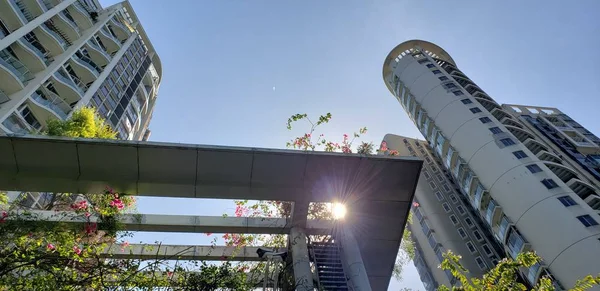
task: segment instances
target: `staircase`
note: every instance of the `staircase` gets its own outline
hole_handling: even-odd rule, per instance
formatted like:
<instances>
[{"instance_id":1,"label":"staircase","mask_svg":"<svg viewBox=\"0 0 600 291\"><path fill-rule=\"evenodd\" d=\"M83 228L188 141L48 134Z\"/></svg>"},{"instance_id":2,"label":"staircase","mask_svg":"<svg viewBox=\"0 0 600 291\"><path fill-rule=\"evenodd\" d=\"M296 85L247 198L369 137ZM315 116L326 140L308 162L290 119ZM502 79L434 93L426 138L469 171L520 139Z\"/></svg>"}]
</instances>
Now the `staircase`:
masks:
<instances>
[{"instance_id":1,"label":"staircase","mask_svg":"<svg viewBox=\"0 0 600 291\"><path fill-rule=\"evenodd\" d=\"M71 46L72 44L71 40L58 28L51 22L53 21L46 21L45 23L47 27L53 31L57 34L66 42L68 46Z\"/></svg>"},{"instance_id":2,"label":"staircase","mask_svg":"<svg viewBox=\"0 0 600 291\"><path fill-rule=\"evenodd\" d=\"M335 291L348 291L347 280L342 266L342 262L340 257L341 253L339 246L335 243L319 242L314 242L310 244L318 279L318 290Z\"/></svg>"}]
</instances>

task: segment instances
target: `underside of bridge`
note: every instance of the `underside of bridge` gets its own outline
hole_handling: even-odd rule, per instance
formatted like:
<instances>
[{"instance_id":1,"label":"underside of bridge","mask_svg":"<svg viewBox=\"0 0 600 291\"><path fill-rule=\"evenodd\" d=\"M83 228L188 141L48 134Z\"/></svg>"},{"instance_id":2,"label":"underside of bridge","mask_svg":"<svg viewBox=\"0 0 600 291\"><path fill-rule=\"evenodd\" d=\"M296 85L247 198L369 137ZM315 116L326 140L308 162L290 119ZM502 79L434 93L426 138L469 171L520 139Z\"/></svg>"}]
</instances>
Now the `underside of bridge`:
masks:
<instances>
[{"instance_id":1,"label":"underside of bridge","mask_svg":"<svg viewBox=\"0 0 600 291\"><path fill-rule=\"evenodd\" d=\"M139 196L288 201L294 203L291 218L221 217L181 215L157 215L145 214L121 217L127 230L162 232L287 234L289 239L288 248L284 250L290 253L297 290L387 290L422 164L421 160L411 157L387 157L284 150L167 143L79 139L8 135L0 137L0 189L14 191L37 191L79 193L101 193L108 184L116 191ZM258 247L246 247L236 250L228 246L161 245L160 254L167 258L175 253L185 260L223 260L257 261L263 259L257 253ZM307 218L309 202L342 202L348 210L343 220L311 220ZM157 254L145 252L145 245L134 245L127 254L114 252L123 258L142 258ZM328 242L312 242L306 239L308 235L329 235L332 239ZM57 214L38 211L39 216L51 221Z\"/></svg>"}]
</instances>

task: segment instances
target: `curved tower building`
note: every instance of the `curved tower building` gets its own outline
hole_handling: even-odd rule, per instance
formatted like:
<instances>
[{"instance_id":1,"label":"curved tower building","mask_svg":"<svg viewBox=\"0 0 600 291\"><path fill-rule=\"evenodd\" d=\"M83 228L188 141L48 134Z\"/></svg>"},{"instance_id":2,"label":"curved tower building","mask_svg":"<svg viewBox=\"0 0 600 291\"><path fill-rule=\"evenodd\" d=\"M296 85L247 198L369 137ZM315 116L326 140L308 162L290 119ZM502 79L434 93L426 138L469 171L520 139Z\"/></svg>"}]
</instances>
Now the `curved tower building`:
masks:
<instances>
[{"instance_id":1,"label":"curved tower building","mask_svg":"<svg viewBox=\"0 0 600 291\"><path fill-rule=\"evenodd\" d=\"M529 132L523 121L508 112L458 69L457 65L449 54L437 45L426 41L412 40L403 43L394 48L386 58L383 68L383 76L386 86L399 101L429 143L434 153L443 161L443 165L459 187L463 196L468 200L497 242L508 256L515 257L519 252L534 251L544 260L523 272L523 277L533 285L542 275L552 276L559 287L572 287L576 281L587 274L600 274L600 224L598 190L564 162L561 156Z\"/></svg>"}]
</instances>

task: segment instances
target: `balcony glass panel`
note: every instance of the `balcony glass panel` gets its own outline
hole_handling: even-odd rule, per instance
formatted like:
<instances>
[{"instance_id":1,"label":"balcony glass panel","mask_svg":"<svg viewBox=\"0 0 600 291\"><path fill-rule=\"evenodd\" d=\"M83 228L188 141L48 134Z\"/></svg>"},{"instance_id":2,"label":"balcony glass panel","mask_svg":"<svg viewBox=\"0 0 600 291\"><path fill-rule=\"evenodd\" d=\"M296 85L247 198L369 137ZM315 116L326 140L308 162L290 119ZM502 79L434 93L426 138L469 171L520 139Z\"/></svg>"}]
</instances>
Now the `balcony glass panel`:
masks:
<instances>
[{"instance_id":1,"label":"balcony glass panel","mask_svg":"<svg viewBox=\"0 0 600 291\"><path fill-rule=\"evenodd\" d=\"M484 190L483 186L482 185L478 183L477 185L473 199L473 205L478 211L480 208L480 206L482 197Z\"/></svg>"},{"instance_id":2,"label":"balcony glass panel","mask_svg":"<svg viewBox=\"0 0 600 291\"><path fill-rule=\"evenodd\" d=\"M513 259L516 259L517 256L520 252L524 244L525 243L523 238L516 232L514 228L510 228L507 240L507 245L509 249L510 254Z\"/></svg>"},{"instance_id":3,"label":"balcony glass panel","mask_svg":"<svg viewBox=\"0 0 600 291\"><path fill-rule=\"evenodd\" d=\"M29 128L22 119L17 116L15 112L7 118L2 122L3 126L4 126L13 133L24 134L28 134L32 131Z\"/></svg>"},{"instance_id":4,"label":"balcony glass panel","mask_svg":"<svg viewBox=\"0 0 600 291\"><path fill-rule=\"evenodd\" d=\"M59 96L51 92L47 92L47 96L40 92L34 92L31 96L33 100L49 109L55 113L63 119L67 119L67 116L71 109Z\"/></svg>"},{"instance_id":5,"label":"balcony glass panel","mask_svg":"<svg viewBox=\"0 0 600 291\"><path fill-rule=\"evenodd\" d=\"M442 134L440 133L438 133L438 135L436 139L436 151L440 157L442 156L444 144L446 141Z\"/></svg>"},{"instance_id":6,"label":"balcony glass panel","mask_svg":"<svg viewBox=\"0 0 600 291\"><path fill-rule=\"evenodd\" d=\"M30 80L34 77L29 71L21 62L5 51L0 51L0 65L4 66L9 70L25 85Z\"/></svg>"},{"instance_id":7,"label":"balcony glass panel","mask_svg":"<svg viewBox=\"0 0 600 291\"><path fill-rule=\"evenodd\" d=\"M451 168L451 163L454 152L455 152L452 147L449 147L448 151L446 155L445 162L446 168L449 169Z\"/></svg>"},{"instance_id":8,"label":"balcony glass panel","mask_svg":"<svg viewBox=\"0 0 600 291\"><path fill-rule=\"evenodd\" d=\"M497 206L494 200L490 200L486 212L486 219L489 224L492 225L492 220L494 211Z\"/></svg>"}]
</instances>

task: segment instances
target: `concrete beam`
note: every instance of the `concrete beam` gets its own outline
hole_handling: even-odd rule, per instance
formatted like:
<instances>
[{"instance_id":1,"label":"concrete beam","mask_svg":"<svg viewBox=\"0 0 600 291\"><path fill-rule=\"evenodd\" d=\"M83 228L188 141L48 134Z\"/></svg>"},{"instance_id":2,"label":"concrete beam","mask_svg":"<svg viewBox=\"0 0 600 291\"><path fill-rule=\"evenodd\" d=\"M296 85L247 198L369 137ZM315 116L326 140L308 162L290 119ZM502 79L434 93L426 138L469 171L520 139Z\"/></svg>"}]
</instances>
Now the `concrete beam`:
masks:
<instances>
[{"instance_id":1,"label":"concrete beam","mask_svg":"<svg viewBox=\"0 0 600 291\"><path fill-rule=\"evenodd\" d=\"M101 255L103 258L126 259L167 260L184 260L229 261L261 261L256 252L259 247L237 247L233 246L229 247L221 246L197 246L175 245L139 244L132 244L124 248L120 245L114 244L107 248Z\"/></svg>"},{"instance_id":2,"label":"concrete beam","mask_svg":"<svg viewBox=\"0 0 600 291\"><path fill-rule=\"evenodd\" d=\"M164 232L203 233L241 233L264 234L288 234L292 226L288 219L282 218L252 217L231 217L209 216L177 215L137 214L125 214L120 217L120 222L124 224L125 230L130 231ZM34 210L28 212L32 214L28 219L48 221L81 223L85 222L82 216L70 211L52 211ZM306 232L312 235L319 235L330 234L334 222L329 220L308 220ZM98 222L98 217L93 216L89 218L91 222Z\"/></svg>"}]
</instances>

